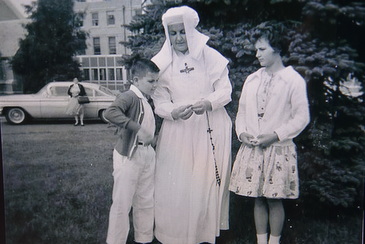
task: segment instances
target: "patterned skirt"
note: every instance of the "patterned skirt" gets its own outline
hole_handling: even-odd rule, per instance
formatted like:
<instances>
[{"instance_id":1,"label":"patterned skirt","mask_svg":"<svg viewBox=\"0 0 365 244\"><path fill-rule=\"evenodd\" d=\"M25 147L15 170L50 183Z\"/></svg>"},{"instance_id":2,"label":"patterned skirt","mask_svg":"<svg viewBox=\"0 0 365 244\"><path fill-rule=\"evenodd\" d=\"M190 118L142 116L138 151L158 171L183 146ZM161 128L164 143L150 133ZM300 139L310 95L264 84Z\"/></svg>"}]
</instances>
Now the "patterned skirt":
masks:
<instances>
[{"instance_id":1,"label":"patterned skirt","mask_svg":"<svg viewBox=\"0 0 365 244\"><path fill-rule=\"evenodd\" d=\"M270 147L263 149L259 147L254 147L250 148L242 144L239 150L234 163L230 183L229 190L239 195L251 197L261 197L277 199L295 199L299 197L299 182L297 164L296 145L271 145Z\"/></svg>"}]
</instances>

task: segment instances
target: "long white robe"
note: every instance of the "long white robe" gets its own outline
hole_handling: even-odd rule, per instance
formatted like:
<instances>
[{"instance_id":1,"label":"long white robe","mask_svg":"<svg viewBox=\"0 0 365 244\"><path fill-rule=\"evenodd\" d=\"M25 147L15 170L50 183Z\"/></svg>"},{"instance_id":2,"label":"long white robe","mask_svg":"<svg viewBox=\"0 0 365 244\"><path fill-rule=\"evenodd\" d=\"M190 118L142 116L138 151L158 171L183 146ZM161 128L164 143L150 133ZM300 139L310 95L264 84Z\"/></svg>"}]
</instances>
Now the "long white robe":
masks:
<instances>
[{"instance_id":1,"label":"long white robe","mask_svg":"<svg viewBox=\"0 0 365 244\"><path fill-rule=\"evenodd\" d=\"M171 62L160 74L159 85L153 96L157 114L164 119L159 135L156 153L157 154L155 196L155 237L164 244L195 244L203 242L215 243L215 237L219 235L220 229L228 229L229 192L228 188L231 166L231 142L232 124L224 106L231 101L232 88L228 76L227 61L220 53L205 45L197 59L190 54L185 55L172 52ZM182 105L192 104L203 99L209 100L212 105L213 111L199 115L194 114L187 120L173 120L171 116L172 110ZM214 163L216 160L221 180L221 186L217 186ZM208 120L212 131L212 137L215 148L215 160L208 131ZM154 60L158 65L158 60Z\"/></svg>"}]
</instances>

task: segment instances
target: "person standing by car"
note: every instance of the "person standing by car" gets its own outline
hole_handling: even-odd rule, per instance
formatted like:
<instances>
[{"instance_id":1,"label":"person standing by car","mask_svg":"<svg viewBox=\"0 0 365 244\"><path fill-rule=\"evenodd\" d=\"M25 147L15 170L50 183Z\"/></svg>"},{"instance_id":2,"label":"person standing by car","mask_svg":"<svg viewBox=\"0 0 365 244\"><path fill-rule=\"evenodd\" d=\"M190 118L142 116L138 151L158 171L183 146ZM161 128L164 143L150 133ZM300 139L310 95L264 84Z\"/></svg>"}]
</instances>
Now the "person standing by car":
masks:
<instances>
[{"instance_id":1,"label":"person standing by car","mask_svg":"<svg viewBox=\"0 0 365 244\"><path fill-rule=\"evenodd\" d=\"M134 235L136 243L151 243L153 239L154 213L154 188L155 166L155 152L153 146L155 143L155 118L152 108L147 99L153 93L156 88L159 73L159 69L151 60L134 57L131 65L132 83L130 89L119 94L116 99L106 111L105 116L108 121L118 127L119 137L113 152L113 178L114 180L112 198L112 204L110 210L107 240L107 244L125 244L127 240L130 227L129 222L129 212L133 207L133 215Z\"/></svg>"},{"instance_id":2,"label":"person standing by car","mask_svg":"<svg viewBox=\"0 0 365 244\"><path fill-rule=\"evenodd\" d=\"M75 117L75 124L73 125L77 126L79 123L79 117L81 126L84 126L83 120L84 118L84 106L83 104L79 104L78 99L79 96L85 96L86 94L84 87L79 82L77 78L73 78L73 83L69 88L67 92L68 94L71 98L69 101L66 111L67 114L72 115Z\"/></svg>"}]
</instances>

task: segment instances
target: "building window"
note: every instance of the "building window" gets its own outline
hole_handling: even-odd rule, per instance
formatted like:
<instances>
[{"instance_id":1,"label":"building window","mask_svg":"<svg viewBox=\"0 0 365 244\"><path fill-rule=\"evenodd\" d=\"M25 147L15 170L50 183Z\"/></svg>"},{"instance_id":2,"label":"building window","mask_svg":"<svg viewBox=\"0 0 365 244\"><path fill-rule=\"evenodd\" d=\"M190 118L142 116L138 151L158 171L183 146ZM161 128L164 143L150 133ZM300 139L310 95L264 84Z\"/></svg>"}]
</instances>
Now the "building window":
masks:
<instances>
[{"instance_id":1,"label":"building window","mask_svg":"<svg viewBox=\"0 0 365 244\"><path fill-rule=\"evenodd\" d=\"M94 68L96 69L92 69L92 80L98 80L98 69Z\"/></svg>"},{"instance_id":2,"label":"building window","mask_svg":"<svg viewBox=\"0 0 365 244\"><path fill-rule=\"evenodd\" d=\"M95 37L94 39L93 37L93 45L94 51L94 55L99 55L101 54L100 39L99 37Z\"/></svg>"},{"instance_id":3,"label":"building window","mask_svg":"<svg viewBox=\"0 0 365 244\"><path fill-rule=\"evenodd\" d=\"M106 58L104 57L99 57L98 60L99 64L97 65L100 67L105 67L106 65Z\"/></svg>"},{"instance_id":4,"label":"building window","mask_svg":"<svg viewBox=\"0 0 365 244\"><path fill-rule=\"evenodd\" d=\"M122 68L117 68L116 71L116 76L117 80L123 80L123 72Z\"/></svg>"},{"instance_id":5,"label":"building window","mask_svg":"<svg viewBox=\"0 0 365 244\"><path fill-rule=\"evenodd\" d=\"M6 79L5 74L5 67L4 63L6 62L3 62L0 58L0 80L4 80Z\"/></svg>"},{"instance_id":6,"label":"building window","mask_svg":"<svg viewBox=\"0 0 365 244\"><path fill-rule=\"evenodd\" d=\"M89 67L90 65L90 59L88 58L82 58L81 61L81 65L84 67Z\"/></svg>"},{"instance_id":7,"label":"building window","mask_svg":"<svg viewBox=\"0 0 365 244\"><path fill-rule=\"evenodd\" d=\"M108 71L108 79L111 80L115 80L115 79L114 69L113 68L109 68Z\"/></svg>"},{"instance_id":8,"label":"building window","mask_svg":"<svg viewBox=\"0 0 365 244\"><path fill-rule=\"evenodd\" d=\"M98 26L99 24L99 22L98 13L92 13L92 26Z\"/></svg>"},{"instance_id":9,"label":"building window","mask_svg":"<svg viewBox=\"0 0 365 244\"><path fill-rule=\"evenodd\" d=\"M90 66L94 67L98 66L98 61L96 57L91 57L90 60Z\"/></svg>"},{"instance_id":10,"label":"building window","mask_svg":"<svg viewBox=\"0 0 365 244\"><path fill-rule=\"evenodd\" d=\"M118 53L116 51L116 38L114 37L110 37L108 38L109 54L114 54Z\"/></svg>"},{"instance_id":11,"label":"building window","mask_svg":"<svg viewBox=\"0 0 365 244\"><path fill-rule=\"evenodd\" d=\"M142 13L142 8L138 8L140 9L135 9L134 12L135 15L141 15Z\"/></svg>"},{"instance_id":12,"label":"building window","mask_svg":"<svg viewBox=\"0 0 365 244\"><path fill-rule=\"evenodd\" d=\"M90 78L89 69L84 69L83 72L83 79L86 80L90 80Z\"/></svg>"},{"instance_id":13,"label":"building window","mask_svg":"<svg viewBox=\"0 0 365 244\"><path fill-rule=\"evenodd\" d=\"M106 12L107 16L107 25L115 25L115 20L114 11L108 11Z\"/></svg>"},{"instance_id":14,"label":"building window","mask_svg":"<svg viewBox=\"0 0 365 244\"><path fill-rule=\"evenodd\" d=\"M99 80L106 80L106 69L105 68L101 68L99 73L100 77L99 75Z\"/></svg>"},{"instance_id":15,"label":"building window","mask_svg":"<svg viewBox=\"0 0 365 244\"><path fill-rule=\"evenodd\" d=\"M84 20L84 13L78 12L80 13L76 13L76 17L75 22L76 20L76 25L77 27L81 27L85 24L83 22Z\"/></svg>"},{"instance_id":16,"label":"building window","mask_svg":"<svg viewBox=\"0 0 365 244\"><path fill-rule=\"evenodd\" d=\"M115 66L114 59L113 57L107 57L107 66Z\"/></svg>"}]
</instances>

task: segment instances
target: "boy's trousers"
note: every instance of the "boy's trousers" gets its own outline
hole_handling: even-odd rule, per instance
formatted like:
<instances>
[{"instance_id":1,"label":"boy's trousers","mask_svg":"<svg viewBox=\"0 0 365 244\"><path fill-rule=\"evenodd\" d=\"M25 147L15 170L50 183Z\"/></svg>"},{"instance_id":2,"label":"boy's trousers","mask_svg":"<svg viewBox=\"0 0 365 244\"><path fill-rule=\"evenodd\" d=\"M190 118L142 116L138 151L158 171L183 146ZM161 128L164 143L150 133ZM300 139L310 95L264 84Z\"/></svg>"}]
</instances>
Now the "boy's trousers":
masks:
<instances>
[{"instance_id":1,"label":"boy's trousers","mask_svg":"<svg viewBox=\"0 0 365 244\"><path fill-rule=\"evenodd\" d=\"M113 175L114 181L112 197L113 202L110 210L107 240L107 244L124 244L126 243L130 227L129 220L129 214L132 207L133 209L133 221L135 241L141 243L152 242L153 238L154 212L154 183L155 161L155 150L150 146L139 145L133 156L129 159L125 156L120 155L115 149L113 153Z\"/></svg>"}]
</instances>

